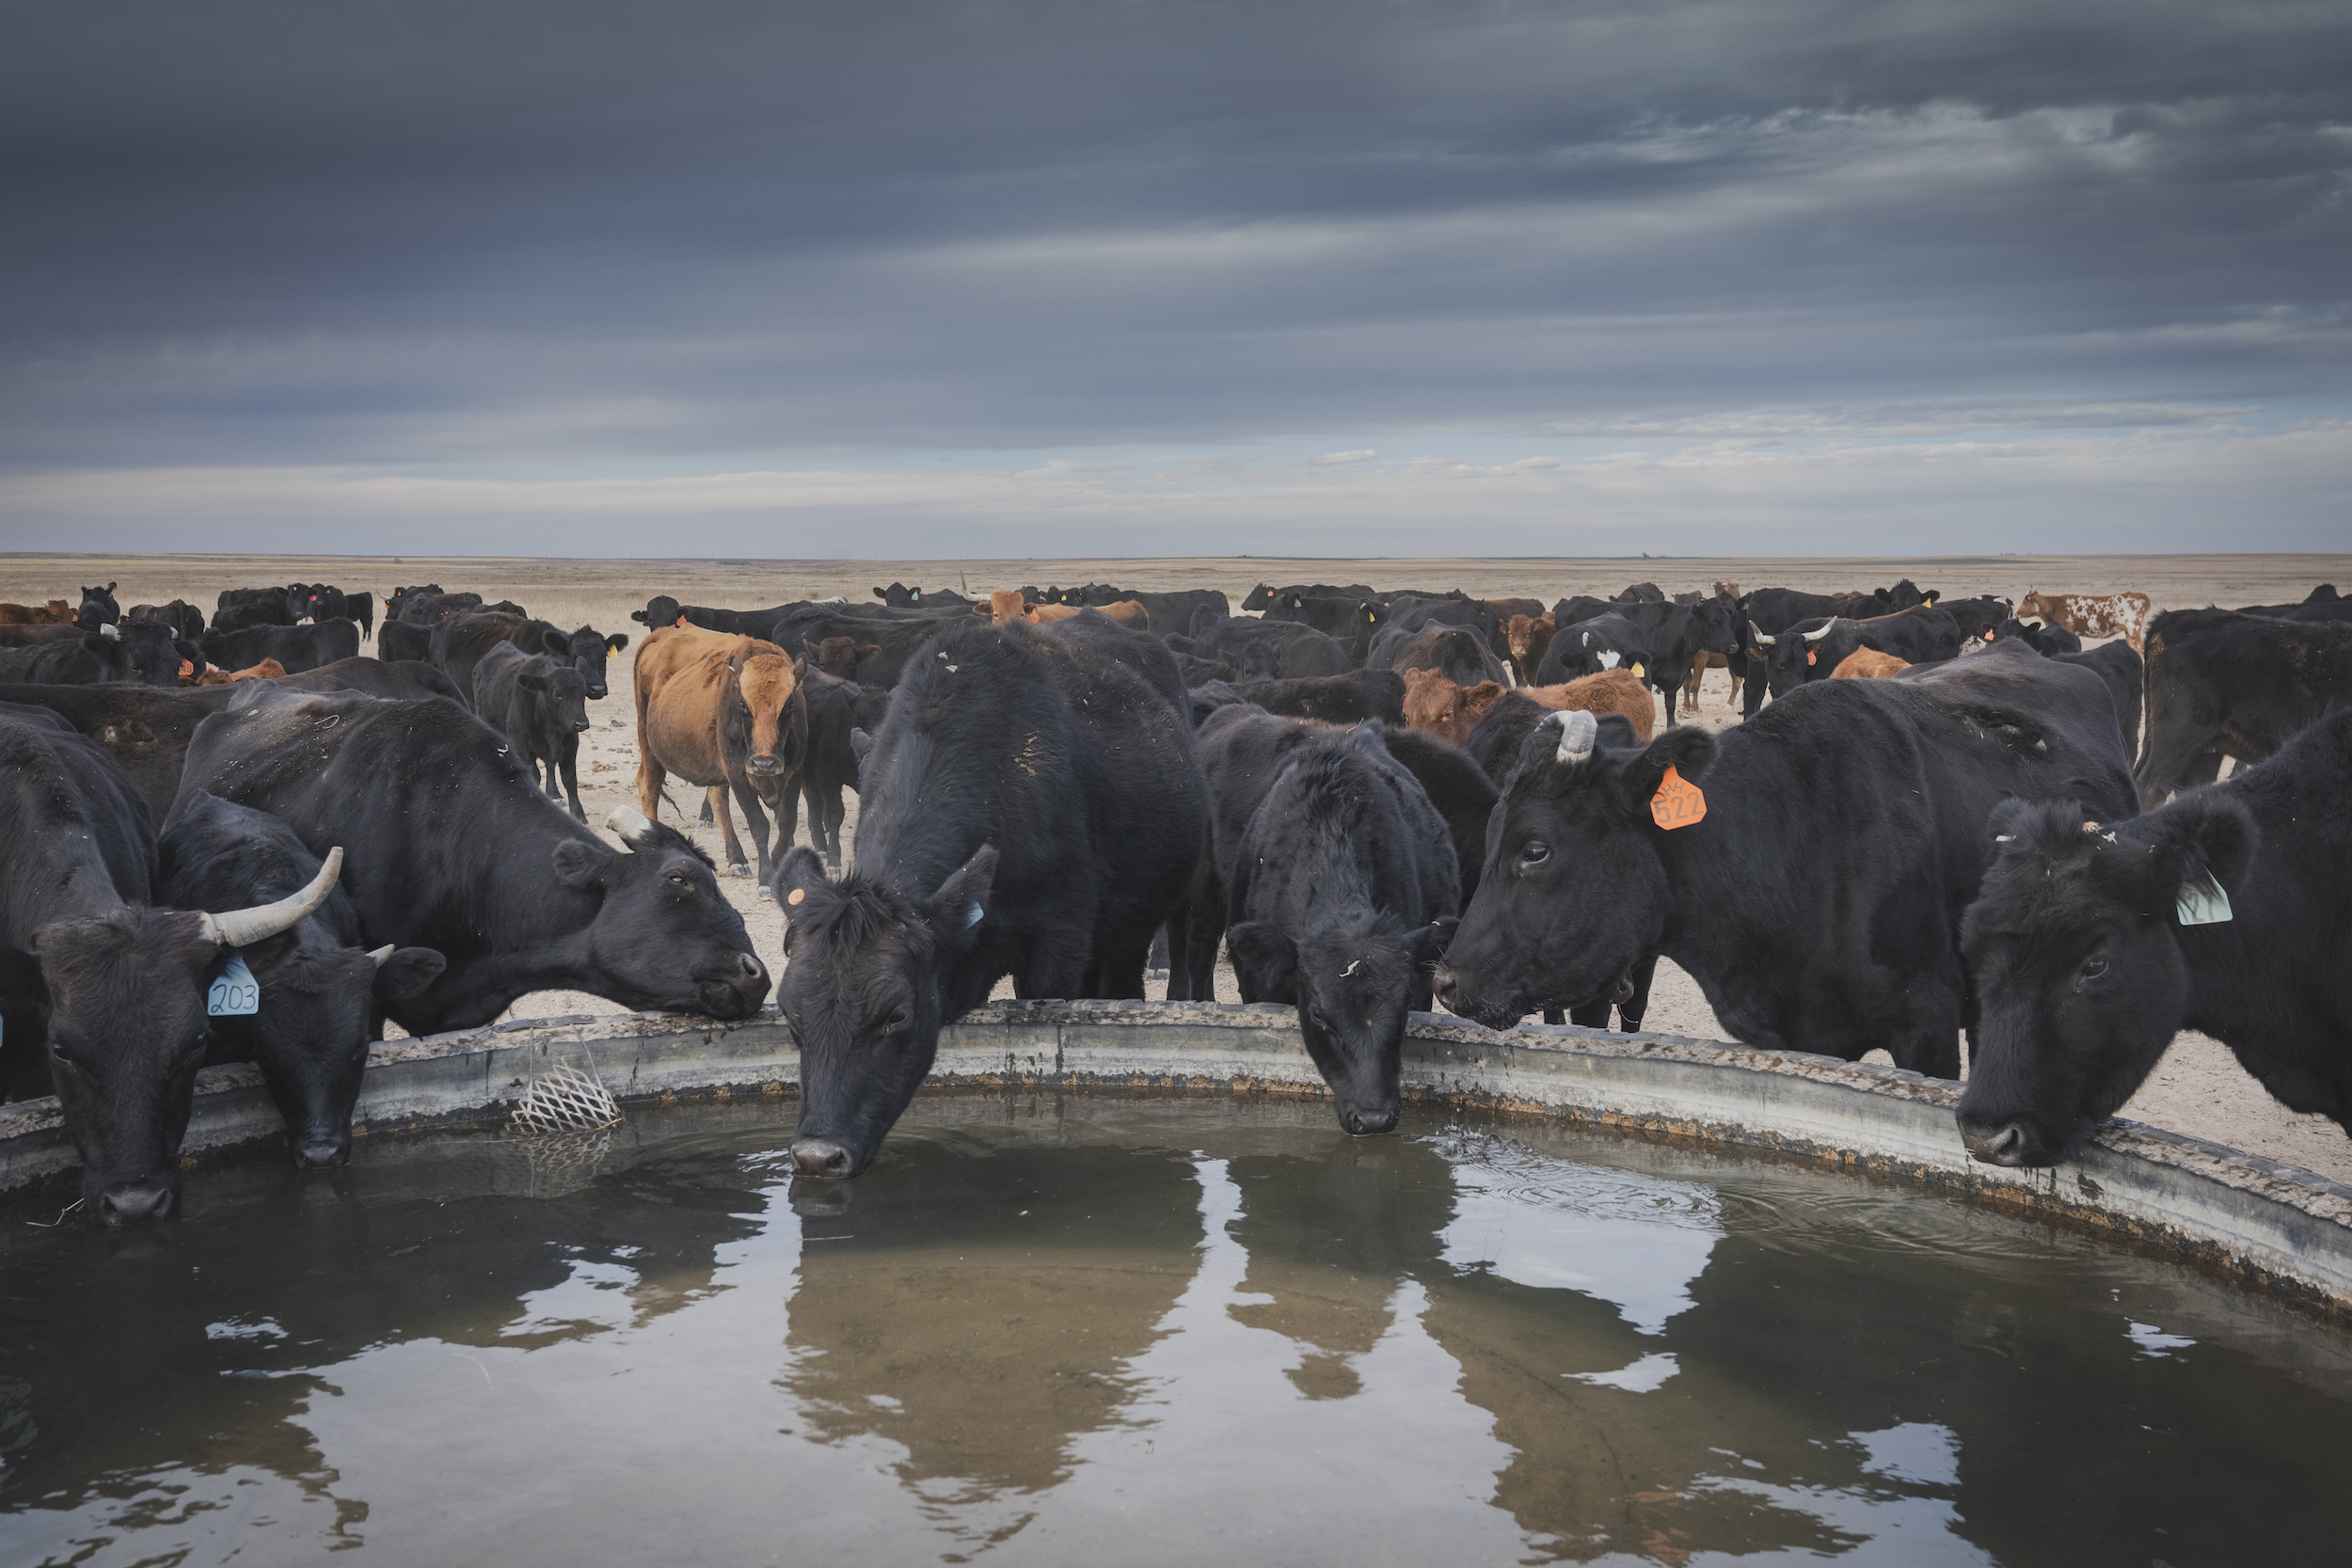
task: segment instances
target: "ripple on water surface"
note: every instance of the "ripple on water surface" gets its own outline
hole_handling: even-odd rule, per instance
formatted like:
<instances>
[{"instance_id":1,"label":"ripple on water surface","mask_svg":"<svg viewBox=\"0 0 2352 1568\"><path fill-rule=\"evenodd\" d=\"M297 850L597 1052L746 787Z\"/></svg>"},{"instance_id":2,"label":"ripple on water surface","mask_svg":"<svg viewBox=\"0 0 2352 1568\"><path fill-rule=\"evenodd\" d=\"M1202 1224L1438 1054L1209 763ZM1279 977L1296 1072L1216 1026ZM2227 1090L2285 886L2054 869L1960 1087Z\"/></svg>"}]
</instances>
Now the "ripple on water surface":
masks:
<instances>
[{"instance_id":1,"label":"ripple on water surface","mask_svg":"<svg viewBox=\"0 0 2352 1568\"><path fill-rule=\"evenodd\" d=\"M193 1176L185 1222L127 1233L33 1229L29 1204L0 1210L0 1563L304 1562L335 1546L398 1562L824 1561L1518 1563L1560 1560L2122 1563L2332 1560L2352 1516L2336 1481L2352 1464L2352 1346L2337 1332L2154 1260L1959 1204L1801 1168L1411 1111L1400 1136L1351 1141L1321 1105L1025 1098L921 1101L867 1175L846 1188L791 1181L788 1104L642 1112L615 1132L535 1147L472 1135L366 1141L351 1172L306 1180L262 1158Z\"/></svg>"}]
</instances>

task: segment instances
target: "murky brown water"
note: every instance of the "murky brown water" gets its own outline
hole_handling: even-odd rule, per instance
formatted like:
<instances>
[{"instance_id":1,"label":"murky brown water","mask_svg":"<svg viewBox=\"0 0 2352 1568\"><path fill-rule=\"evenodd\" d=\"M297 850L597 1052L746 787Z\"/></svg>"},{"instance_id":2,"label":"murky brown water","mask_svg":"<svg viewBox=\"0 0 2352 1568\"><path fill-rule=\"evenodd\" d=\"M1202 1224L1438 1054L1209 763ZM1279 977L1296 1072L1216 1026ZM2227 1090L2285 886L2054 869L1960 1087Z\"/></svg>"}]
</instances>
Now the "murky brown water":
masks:
<instances>
[{"instance_id":1,"label":"murky brown water","mask_svg":"<svg viewBox=\"0 0 2352 1568\"><path fill-rule=\"evenodd\" d=\"M308 1562L339 1546L385 1562L1506 1563L1597 1560L2175 1564L2332 1560L2352 1523L2352 1341L2169 1266L1940 1200L1811 1172L1528 1128L1409 1116L1402 1136L1349 1141L1321 1106L1027 1098L919 1101L871 1173L848 1188L794 1187L785 1173L790 1104L642 1112L606 1144L538 1149L472 1136L368 1143L346 1177L302 1180L261 1159L192 1177L187 1221L132 1234L33 1229L22 1202L0 1213L0 1563Z\"/></svg>"}]
</instances>

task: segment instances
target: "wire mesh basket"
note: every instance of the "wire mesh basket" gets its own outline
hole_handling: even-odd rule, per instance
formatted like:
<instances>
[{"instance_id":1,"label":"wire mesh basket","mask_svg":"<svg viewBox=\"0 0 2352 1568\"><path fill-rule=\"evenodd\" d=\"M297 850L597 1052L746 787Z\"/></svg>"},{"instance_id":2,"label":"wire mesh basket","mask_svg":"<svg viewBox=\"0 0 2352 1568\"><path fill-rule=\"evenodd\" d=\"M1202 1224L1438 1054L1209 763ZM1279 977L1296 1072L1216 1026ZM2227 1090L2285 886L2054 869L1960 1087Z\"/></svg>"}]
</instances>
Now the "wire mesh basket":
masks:
<instances>
[{"instance_id":1,"label":"wire mesh basket","mask_svg":"<svg viewBox=\"0 0 2352 1568\"><path fill-rule=\"evenodd\" d=\"M593 1059L582 1051L586 1070L565 1062L535 1068L510 1117L509 1132L526 1135L590 1132L613 1127L621 1121L620 1106L596 1075Z\"/></svg>"}]
</instances>

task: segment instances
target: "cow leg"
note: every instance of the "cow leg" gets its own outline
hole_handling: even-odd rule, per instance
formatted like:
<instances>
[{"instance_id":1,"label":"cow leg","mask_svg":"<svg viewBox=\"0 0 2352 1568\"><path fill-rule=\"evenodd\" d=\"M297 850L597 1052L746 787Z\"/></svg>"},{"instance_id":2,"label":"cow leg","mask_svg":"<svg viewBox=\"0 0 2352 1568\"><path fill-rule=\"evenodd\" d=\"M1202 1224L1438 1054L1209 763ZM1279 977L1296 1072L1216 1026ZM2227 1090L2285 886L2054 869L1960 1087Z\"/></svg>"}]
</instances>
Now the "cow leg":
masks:
<instances>
[{"instance_id":1,"label":"cow leg","mask_svg":"<svg viewBox=\"0 0 2352 1568\"><path fill-rule=\"evenodd\" d=\"M548 792L552 797L555 791L559 763L563 786L568 798L571 815L580 821L587 821L580 797L577 775L579 743L577 734L564 735L559 742L558 757L548 762Z\"/></svg>"},{"instance_id":2,"label":"cow leg","mask_svg":"<svg viewBox=\"0 0 2352 1568\"><path fill-rule=\"evenodd\" d=\"M1188 942L1189 903L1188 898L1170 911L1160 937L1165 943L1164 954L1168 980L1163 994L1169 1000L1181 1000L1177 993L1184 968ZM1161 949L1155 947L1154 961L1164 957Z\"/></svg>"},{"instance_id":3,"label":"cow leg","mask_svg":"<svg viewBox=\"0 0 2352 1568\"><path fill-rule=\"evenodd\" d=\"M729 875L739 877L750 876L751 868L745 858L738 837L725 784L708 786L706 791L706 806L715 811L717 821L722 828Z\"/></svg>"},{"instance_id":4,"label":"cow leg","mask_svg":"<svg viewBox=\"0 0 2352 1568\"><path fill-rule=\"evenodd\" d=\"M1223 893L1204 855L1201 868L1196 871L1184 920L1184 944L1180 953L1171 943L1172 963L1168 994L1170 1000L1216 1001L1215 983L1216 956L1226 925ZM1184 971L1182 990L1178 989L1177 965Z\"/></svg>"},{"instance_id":5,"label":"cow leg","mask_svg":"<svg viewBox=\"0 0 2352 1568\"><path fill-rule=\"evenodd\" d=\"M1563 1010L1555 1008L1545 1008L1542 1014L1542 1022L1549 1025L1564 1025L1567 1021L1566 1015Z\"/></svg>"},{"instance_id":6,"label":"cow leg","mask_svg":"<svg viewBox=\"0 0 2352 1568\"><path fill-rule=\"evenodd\" d=\"M1741 704L1743 720L1753 720L1764 705L1767 689L1767 674L1764 660L1749 660L1749 668L1746 673Z\"/></svg>"},{"instance_id":7,"label":"cow leg","mask_svg":"<svg viewBox=\"0 0 2352 1568\"><path fill-rule=\"evenodd\" d=\"M1658 959L1655 954L1634 965L1629 973L1634 989L1632 997L1618 1006L1619 1030L1629 1033L1638 1031L1645 1014Z\"/></svg>"},{"instance_id":8,"label":"cow leg","mask_svg":"<svg viewBox=\"0 0 2352 1568\"><path fill-rule=\"evenodd\" d=\"M700 809L699 819L700 825L707 826L713 825L715 819L709 798L707 796Z\"/></svg>"},{"instance_id":9,"label":"cow leg","mask_svg":"<svg viewBox=\"0 0 2352 1568\"><path fill-rule=\"evenodd\" d=\"M777 819L777 852L779 857L791 847L797 835L801 798L801 773L796 771L787 775L777 789L775 799L769 803Z\"/></svg>"},{"instance_id":10,"label":"cow leg","mask_svg":"<svg viewBox=\"0 0 2352 1568\"><path fill-rule=\"evenodd\" d=\"M740 807L749 832L753 840L756 861L757 896L770 897L771 860L769 850L769 823L756 789L748 777L730 780L736 802ZM779 842L779 847L787 847L789 843L788 832ZM730 838L730 850L740 856Z\"/></svg>"},{"instance_id":11,"label":"cow leg","mask_svg":"<svg viewBox=\"0 0 2352 1568\"><path fill-rule=\"evenodd\" d=\"M1023 999L1075 999L1085 997L1092 963L1084 950L1085 933L1083 928L1068 932L1062 941L1046 932L1032 940L1026 960L1015 977L1016 994Z\"/></svg>"},{"instance_id":12,"label":"cow leg","mask_svg":"<svg viewBox=\"0 0 2352 1568\"><path fill-rule=\"evenodd\" d=\"M644 744L644 732L641 724L640 737L641 743L638 786L641 811L649 821L657 821L666 781L666 770L650 747Z\"/></svg>"},{"instance_id":13,"label":"cow leg","mask_svg":"<svg viewBox=\"0 0 2352 1568\"><path fill-rule=\"evenodd\" d=\"M1605 1000L1567 1009L1566 1021L1580 1026L1604 1030L1608 1028L1613 1005ZM1556 1015L1548 1009L1545 1021L1551 1022Z\"/></svg>"}]
</instances>

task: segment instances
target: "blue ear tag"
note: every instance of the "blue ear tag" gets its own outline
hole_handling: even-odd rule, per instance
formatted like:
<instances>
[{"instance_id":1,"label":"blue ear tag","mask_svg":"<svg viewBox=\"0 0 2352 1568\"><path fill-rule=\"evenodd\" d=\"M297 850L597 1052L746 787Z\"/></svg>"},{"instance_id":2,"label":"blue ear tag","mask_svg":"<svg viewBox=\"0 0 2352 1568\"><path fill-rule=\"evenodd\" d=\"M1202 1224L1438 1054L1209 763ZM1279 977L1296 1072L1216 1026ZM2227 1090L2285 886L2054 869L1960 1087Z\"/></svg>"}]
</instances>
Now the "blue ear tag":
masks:
<instances>
[{"instance_id":1,"label":"blue ear tag","mask_svg":"<svg viewBox=\"0 0 2352 1568\"><path fill-rule=\"evenodd\" d=\"M2224 923L2233 920L2233 913L2226 892L2207 870L2199 880L2183 882L2176 904L2177 918L2182 926Z\"/></svg>"},{"instance_id":2,"label":"blue ear tag","mask_svg":"<svg viewBox=\"0 0 2352 1568\"><path fill-rule=\"evenodd\" d=\"M980 903L976 901L969 905L965 917L964 927L967 929L982 921L984 911Z\"/></svg>"},{"instance_id":3,"label":"blue ear tag","mask_svg":"<svg viewBox=\"0 0 2352 1568\"><path fill-rule=\"evenodd\" d=\"M220 976L209 988L207 1001L207 1016L244 1016L259 1013L259 989L242 955L234 956Z\"/></svg>"}]
</instances>

